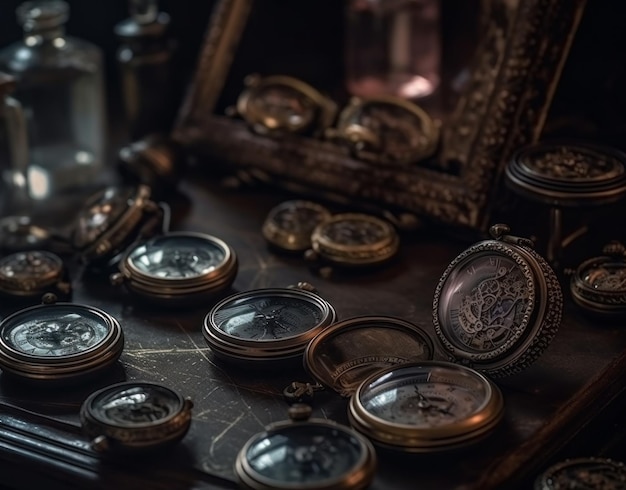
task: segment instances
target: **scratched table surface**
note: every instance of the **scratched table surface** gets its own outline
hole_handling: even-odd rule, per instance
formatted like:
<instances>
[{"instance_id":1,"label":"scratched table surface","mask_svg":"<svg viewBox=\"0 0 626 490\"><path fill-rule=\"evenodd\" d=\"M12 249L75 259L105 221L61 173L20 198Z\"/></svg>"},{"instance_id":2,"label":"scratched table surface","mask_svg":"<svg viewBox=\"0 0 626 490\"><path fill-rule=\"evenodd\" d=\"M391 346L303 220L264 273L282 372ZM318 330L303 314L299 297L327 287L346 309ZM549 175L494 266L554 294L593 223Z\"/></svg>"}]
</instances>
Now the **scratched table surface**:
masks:
<instances>
[{"instance_id":1,"label":"scratched table surface","mask_svg":"<svg viewBox=\"0 0 626 490\"><path fill-rule=\"evenodd\" d=\"M103 487L136 488L138 482L151 480L154 488L235 488L233 464L240 448L252 436L270 424L287 418L287 406L281 390L292 381L311 381L302 367L271 371L237 369L214 358L201 333L202 320L214 303L174 310L139 304L123 289L112 287L106 279L77 270L73 271L73 301L101 308L120 320L125 336L125 347L118 365L94 381L70 387L31 387L0 377L0 474L9 486L28 488L39 476L53 488L55 482L62 488ZM302 281L311 282L336 309L340 319L364 315L389 315L415 323L434 336L431 315L432 296L438 279L450 260L470 244L427 228L403 235L399 257L386 267L360 274L342 274L326 280L313 273L300 257L278 255L269 250L260 232L263 219L273 206L294 196L261 188L229 190L201 175L185 181L170 202L173 212L172 229L203 232L225 239L239 256L239 271L230 293L269 287L283 287ZM504 394L506 409L504 420L491 436L468 449L435 455L401 455L378 450L378 469L372 488L376 490L405 489L479 488L484 475L537 436L559 411L568 406L626 347L626 332L617 325L599 327L578 312L566 293L564 320L557 337L538 361L521 374L497 381ZM182 442L167 452L142 459L115 461L98 459L80 430L78 414L81 403L93 390L123 380L140 380L161 383L192 399L194 405L191 429ZM347 423L347 400L333 393L323 392L314 396L314 416ZM514 469L507 488L514 488Z\"/></svg>"}]
</instances>

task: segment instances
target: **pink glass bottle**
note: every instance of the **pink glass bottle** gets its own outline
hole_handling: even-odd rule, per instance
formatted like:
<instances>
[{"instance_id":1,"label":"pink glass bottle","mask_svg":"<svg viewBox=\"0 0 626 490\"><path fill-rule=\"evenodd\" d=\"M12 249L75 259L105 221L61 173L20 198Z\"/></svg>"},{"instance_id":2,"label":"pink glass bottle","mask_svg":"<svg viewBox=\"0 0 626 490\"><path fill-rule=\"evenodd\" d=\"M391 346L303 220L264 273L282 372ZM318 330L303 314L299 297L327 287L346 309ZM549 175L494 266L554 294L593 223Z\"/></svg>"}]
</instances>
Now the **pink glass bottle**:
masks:
<instances>
[{"instance_id":1,"label":"pink glass bottle","mask_svg":"<svg viewBox=\"0 0 626 490\"><path fill-rule=\"evenodd\" d=\"M346 78L347 88L350 94L363 97L386 94L390 94L413 100L425 97L433 93L439 85L441 48L440 35L440 7L439 0L348 0L346 39Z\"/></svg>"}]
</instances>

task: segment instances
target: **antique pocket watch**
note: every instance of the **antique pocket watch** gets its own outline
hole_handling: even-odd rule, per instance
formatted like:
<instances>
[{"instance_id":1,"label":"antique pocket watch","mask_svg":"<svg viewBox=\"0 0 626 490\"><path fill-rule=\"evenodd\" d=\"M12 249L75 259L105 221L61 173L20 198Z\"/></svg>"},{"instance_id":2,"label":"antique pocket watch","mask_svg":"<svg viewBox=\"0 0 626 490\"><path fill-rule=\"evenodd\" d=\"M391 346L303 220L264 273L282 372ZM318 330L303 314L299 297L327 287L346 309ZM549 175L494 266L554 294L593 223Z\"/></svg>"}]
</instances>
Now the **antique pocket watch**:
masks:
<instances>
[{"instance_id":1,"label":"antique pocket watch","mask_svg":"<svg viewBox=\"0 0 626 490\"><path fill-rule=\"evenodd\" d=\"M192 419L191 411L193 404L190 399L185 399L173 390L158 384L132 381L108 386L93 393L82 403L80 417L83 433L93 438L92 445L97 451L119 453L138 452L159 449L175 444L185 436L190 426Z\"/></svg>"},{"instance_id":2,"label":"antique pocket watch","mask_svg":"<svg viewBox=\"0 0 626 490\"><path fill-rule=\"evenodd\" d=\"M348 145L355 157L363 160L386 164L410 164L431 156L437 147L439 136L439 127L425 111L415 104L400 97L388 95L362 99L354 96L340 114L336 125L326 131L326 137Z\"/></svg>"},{"instance_id":3,"label":"antique pocket watch","mask_svg":"<svg viewBox=\"0 0 626 490\"><path fill-rule=\"evenodd\" d=\"M264 77L255 74L247 76L244 82L246 87L239 97L236 104L236 108L228 108L227 113L231 115L238 114L247 122L252 130L261 135L292 134L314 134L319 133L332 124L337 110L336 104L331 100L303 81L287 76L278 75Z\"/></svg>"},{"instance_id":4,"label":"antique pocket watch","mask_svg":"<svg viewBox=\"0 0 626 490\"><path fill-rule=\"evenodd\" d=\"M458 255L445 270L437 286L433 301L433 317L437 342L447 356L447 361L434 360L434 349L429 335L420 328L397 318L383 317L358 317L338 322L318 334L307 346L304 357L305 368L319 384L349 398L349 418L354 428L371 438L378 445L406 452L426 452L446 450L472 444L491 433L503 416L504 404L499 388L486 377L511 375L528 367L551 341L559 325L562 308L562 293L556 276L545 260L533 251L529 240L508 235L508 226L495 224L491 229L494 239L479 242ZM293 383L285 391L286 398L292 398L299 385Z\"/></svg>"},{"instance_id":5,"label":"antique pocket watch","mask_svg":"<svg viewBox=\"0 0 626 490\"><path fill-rule=\"evenodd\" d=\"M577 305L590 313L618 317L626 315L626 246L616 241L612 241L603 248L603 255L589 259L580 264L575 271L571 271L570 288L572 298Z\"/></svg>"},{"instance_id":6,"label":"antique pocket watch","mask_svg":"<svg viewBox=\"0 0 626 490\"><path fill-rule=\"evenodd\" d=\"M117 361L121 354L124 342L123 332L117 320L106 312L92 306L60 302L62 303L43 304L26 308L12 314L0 322L0 367L4 373L13 375L22 379L48 381L71 382L85 379L108 368Z\"/></svg>"},{"instance_id":7,"label":"antique pocket watch","mask_svg":"<svg viewBox=\"0 0 626 490\"><path fill-rule=\"evenodd\" d=\"M268 426L266 430L253 436L245 443L236 458L235 471L240 485L244 488L256 490L290 489L331 490L366 489L373 479L377 464L377 458L374 448L368 440L346 426L323 419L310 419L311 408L305 405L297 404L289 408L290 421L279 422Z\"/></svg>"},{"instance_id":8,"label":"antique pocket watch","mask_svg":"<svg viewBox=\"0 0 626 490\"><path fill-rule=\"evenodd\" d=\"M312 201L300 200L290 200L283 202L271 209L263 223L262 230L263 236L272 247L288 252L303 252L311 247L311 235L317 225L331 218L331 212L323 206Z\"/></svg>"},{"instance_id":9,"label":"antique pocket watch","mask_svg":"<svg viewBox=\"0 0 626 490\"><path fill-rule=\"evenodd\" d=\"M270 288L253 290L235 294L220 301L207 314L203 323L203 335L208 345L218 358L244 365L253 365L257 367L272 367L292 361L301 362L301 358L308 342L318 333L336 320L335 310L328 302L313 292L310 285L303 283L297 287L289 288Z\"/></svg>"},{"instance_id":10,"label":"antique pocket watch","mask_svg":"<svg viewBox=\"0 0 626 490\"><path fill-rule=\"evenodd\" d=\"M128 187L108 187L91 196L79 212L71 237L71 242L74 248L78 252L82 262L91 265L99 265L113 259L134 241L141 237L146 237L157 232L161 233L167 230L168 226L169 211L164 204L158 204L150 200L150 188L144 185L140 185L136 188Z\"/></svg>"},{"instance_id":11,"label":"antique pocket watch","mask_svg":"<svg viewBox=\"0 0 626 490\"><path fill-rule=\"evenodd\" d=\"M57 298L68 299L71 293L71 284L67 270L61 258L54 253L40 250L13 253L0 259L0 294L17 299L25 300L36 299L40 302L46 293L53 293Z\"/></svg>"},{"instance_id":12,"label":"antique pocket watch","mask_svg":"<svg viewBox=\"0 0 626 490\"><path fill-rule=\"evenodd\" d=\"M372 215L361 213L339 213L317 225L311 236L311 248L305 252L305 258L324 275L332 274L334 267L353 269L376 266L385 263L395 256L399 247L399 236L393 225L387 221Z\"/></svg>"},{"instance_id":13,"label":"antique pocket watch","mask_svg":"<svg viewBox=\"0 0 626 490\"><path fill-rule=\"evenodd\" d=\"M212 297L230 287L234 280L238 269L238 263L235 251L222 240L210 235L191 232L169 232L138 243L127 251L118 265L119 271L109 276L114 285L123 284L133 293L142 298L168 305L185 305L197 303L202 300Z\"/></svg>"}]
</instances>

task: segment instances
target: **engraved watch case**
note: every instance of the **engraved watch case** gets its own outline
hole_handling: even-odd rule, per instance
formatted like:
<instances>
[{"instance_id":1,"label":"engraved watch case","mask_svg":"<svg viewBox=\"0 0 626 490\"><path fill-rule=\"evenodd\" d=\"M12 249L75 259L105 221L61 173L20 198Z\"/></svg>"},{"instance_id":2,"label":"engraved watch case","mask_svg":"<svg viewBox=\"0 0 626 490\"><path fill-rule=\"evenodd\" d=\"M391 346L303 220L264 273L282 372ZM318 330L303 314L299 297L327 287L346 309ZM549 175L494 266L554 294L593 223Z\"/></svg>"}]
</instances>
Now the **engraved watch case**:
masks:
<instances>
[{"instance_id":1,"label":"engraved watch case","mask_svg":"<svg viewBox=\"0 0 626 490\"><path fill-rule=\"evenodd\" d=\"M144 185L140 185L136 187L108 187L92 195L80 210L71 237L72 245L79 255L82 262L91 265L99 265L113 259L122 252L134 241L141 237L146 237L158 232L163 232L169 226L168 220L168 213L163 204L157 204L150 199L151 189Z\"/></svg>"},{"instance_id":2,"label":"engraved watch case","mask_svg":"<svg viewBox=\"0 0 626 490\"><path fill-rule=\"evenodd\" d=\"M617 490L626 488L626 466L621 462L609 458L581 457L565 460L555 463L536 478L534 485L534 490L587 489Z\"/></svg>"}]
</instances>

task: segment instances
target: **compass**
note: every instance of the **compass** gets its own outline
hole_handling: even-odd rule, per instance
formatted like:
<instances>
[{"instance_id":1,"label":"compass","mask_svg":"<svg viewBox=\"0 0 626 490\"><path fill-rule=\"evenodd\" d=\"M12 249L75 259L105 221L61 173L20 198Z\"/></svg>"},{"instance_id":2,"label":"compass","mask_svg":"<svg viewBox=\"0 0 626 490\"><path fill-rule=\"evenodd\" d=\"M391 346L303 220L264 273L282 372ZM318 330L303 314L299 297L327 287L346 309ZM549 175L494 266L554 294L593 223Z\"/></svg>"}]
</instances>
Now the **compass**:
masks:
<instances>
[{"instance_id":1,"label":"compass","mask_svg":"<svg viewBox=\"0 0 626 490\"><path fill-rule=\"evenodd\" d=\"M12 314L0 322L0 367L4 373L23 379L39 381L56 381L71 382L85 379L106 369L116 362L122 352L124 340L122 330L118 321L107 313L97 308L85 305L61 302L28 307Z\"/></svg>"},{"instance_id":2,"label":"compass","mask_svg":"<svg viewBox=\"0 0 626 490\"><path fill-rule=\"evenodd\" d=\"M119 271L109 276L114 285L124 284L128 290L139 297L161 304L180 306L192 304L211 298L230 287L234 280L238 269L238 263L235 251L224 241L214 236L192 232L171 232L149 239L130 248L118 265Z\"/></svg>"},{"instance_id":3,"label":"compass","mask_svg":"<svg viewBox=\"0 0 626 490\"><path fill-rule=\"evenodd\" d=\"M302 283L296 288L269 288L247 291L230 296L217 303L204 318L203 334L207 343L218 358L250 365L269 367L293 360L300 362L307 343L319 332L334 322L336 318L335 310L328 302L315 293L310 285Z\"/></svg>"},{"instance_id":4,"label":"compass","mask_svg":"<svg viewBox=\"0 0 626 490\"><path fill-rule=\"evenodd\" d=\"M51 293L60 298L68 298L72 289L66 269L61 258L52 252L34 250L32 251L16 252L0 259L0 293L15 299L36 299L41 300L45 293Z\"/></svg>"},{"instance_id":5,"label":"compass","mask_svg":"<svg viewBox=\"0 0 626 490\"><path fill-rule=\"evenodd\" d=\"M334 267L347 268L362 268L380 265L388 261L397 254L399 246L399 237L393 225L383 219L364 213L343 213L335 215L319 224L314 230L311 237L311 248L305 252L305 258L324 275L332 274Z\"/></svg>"},{"instance_id":6,"label":"compass","mask_svg":"<svg viewBox=\"0 0 626 490\"><path fill-rule=\"evenodd\" d=\"M153 450L171 446L181 440L187 433L192 420L191 411L193 404L190 399L184 399L177 392L158 384L132 381L108 386L93 393L82 403L80 417L83 433L93 438L92 445L97 451L126 453Z\"/></svg>"},{"instance_id":7,"label":"compass","mask_svg":"<svg viewBox=\"0 0 626 490\"><path fill-rule=\"evenodd\" d=\"M238 454L235 465L235 472L242 488L257 490L290 489L333 490L366 489L373 479L377 464L377 458L374 448L368 440L350 428L328 420L311 418L311 408L305 405L298 404L290 407L289 413L291 420L272 424L264 431L252 436L245 444Z\"/></svg>"},{"instance_id":8,"label":"compass","mask_svg":"<svg viewBox=\"0 0 626 490\"><path fill-rule=\"evenodd\" d=\"M323 206L312 201L300 200L289 200L281 203L270 210L262 226L263 235L270 245L281 250L291 252L303 252L311 247L311 235L316 226L331 217L330 211Z\"/></svg>"},{"instance_id":9,"label":"compass","mask_svg":"<svg viewBox=\"0 0 626 490\"><path fill-rule=\"evenodd\" d=\"M145 237L167 228L167 211L162 204L158 205L150 199L151 189L143 184L136 187L108 187L91 196L79 212L71 237L71 241L74 248L78 253L82 262L90 265L106 263L117 256L134 241L141 237Z\"/></svg>"}]
</instances>

